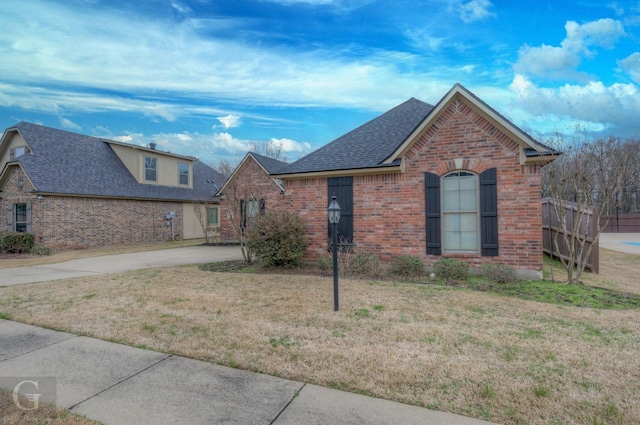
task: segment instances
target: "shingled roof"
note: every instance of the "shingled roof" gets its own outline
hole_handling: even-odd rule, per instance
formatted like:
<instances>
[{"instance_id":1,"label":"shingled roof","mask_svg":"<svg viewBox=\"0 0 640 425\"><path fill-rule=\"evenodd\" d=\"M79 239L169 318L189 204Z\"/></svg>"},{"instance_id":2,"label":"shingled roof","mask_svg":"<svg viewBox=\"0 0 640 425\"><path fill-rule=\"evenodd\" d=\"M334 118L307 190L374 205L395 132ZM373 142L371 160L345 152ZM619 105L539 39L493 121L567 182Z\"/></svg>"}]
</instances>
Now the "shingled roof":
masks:
<instances>
[{"instance_id":1,"label":"shingled roof","mask_svg":"<svg viewBox=\"0 0 640 425\"><path fill-rule=\"evenodd\" d=\"M460 95L468 100L482 113L494 122L520 145L525 158L525 163L548 163L562 154L536 141L460 84L456 83L449 91L435 106L412 98L291 164L272 174L283 179L295 178L299 175L321 173L338 174L345 171L360 173L368 172L372 170L378 172L385 168L399 169L405 151L417 140L418 135L431 125L445 106L456 96Z\"/></svg>"},{"instance_id":2,"label":"shingled roof","mask_svg":"<svg viewBox=\"0 0 640 425\"><path fill-rule=\"evenodd\" d=\"M285 167L289 166L289 163L285 162L252 152L250 152L249 155L253 156L256 161L270 174L274 174Z\"/></svg>"},{"instance_id":3,"label":"shingled roof","mask_svg":"<svg viewBox=\"0 0 640 425\"><path fill-rule=\"evenodd\" d=\"M382 164L412 133L431 111L433 106L417 99L412 98L399 105L304 157L281 169L276 174L280 175L354 169L377 168L387 166L395 166L399 165L399 160L390 164Z\"/></svg>"},{"instance_id":4,"label":"shingled roof","mask_svg":"<svg viewBox=\"0 0 640 425\"><path fill-rule=\"evenodd\" d=\"M224 178L220 173L197 160L193 158L193 189L138 183L119 158L106 140L25 122L21 122L6 131L17 130L29 146L31 151L29 155L23 155L8 163L6 167L19 163L35 187L35 192L65 195L181 201L210 201L216 191L224 182Z\"/></svg>"}]
</instances>

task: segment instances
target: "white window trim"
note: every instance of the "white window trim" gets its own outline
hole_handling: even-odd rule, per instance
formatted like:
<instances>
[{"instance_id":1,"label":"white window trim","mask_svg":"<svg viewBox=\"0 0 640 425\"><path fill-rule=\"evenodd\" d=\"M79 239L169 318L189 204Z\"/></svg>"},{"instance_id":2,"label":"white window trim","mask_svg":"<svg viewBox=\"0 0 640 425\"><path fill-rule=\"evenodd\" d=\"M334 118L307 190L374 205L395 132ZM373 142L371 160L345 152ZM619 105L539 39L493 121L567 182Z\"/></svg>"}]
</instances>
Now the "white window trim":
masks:
<instances>
[{"instance_id":1,"label":"white window trim","mask_svg":"<svg viewBox=\"0 0 640 425\"><path fill-rule=\"evenodd\" d=\"M156 183L158 182L158 159L157 157L148 155L144 155L143 158L143 174L144 180L145 182ZM152 159L155 161L155 166L154 170L155 172L155 180L153 180L147 179L147 158ZM151 170L151 168L148 169Z\"/></svg>"},{"instance_id":2,"label":"white window trim","mask_svg":"<svg viewBox=\"0 0 640 425\"><path fill-rule=\"evenodd\" d=\"M441 249L443 254L481 254L481 238L480 203L479 175L467 170L455 170L446 174L441 177L440 191L441 217ZM445 216L449 215L466 213L470 213L474 211L453 211L449 212L445 211L444 193L445 179L449 176L457 173L466 173L475 177L476 185L476 207L475 211L476 219L476 232L477 244L475 250L452 250L446 248L445 227Z\"/></svg>"},{"instance_id":3,"label":"white window trim","mask_svg":"<svg viewBox=\"0 0 640 425\"><path fill-rule=\"evenodd\" d=\"M183 162L179 162L178 165L178 185L183 186L190 186L190 177L191 173L190 172L190 168L191 168L188 163ZM187 183L182 183L181 181L181 177L186 174L181 173L181 169L180 171L181 166L186 166L187 168L186 175L187 179Z\"/></svg>"},{"instance_id":4,"label":"white window trim","mask_svg":"<svg viewBox=\"0 0 640 425\"><path fill-rule=\"evenodd\" d=\"M206 210L207 223L207 227L219 227L220 225L220 209L217 207L207 207ZM210 209L215 209L217 212L217 223L213 224L209 223L209 210L212 210Z\"/></svg>"}]
</instances>

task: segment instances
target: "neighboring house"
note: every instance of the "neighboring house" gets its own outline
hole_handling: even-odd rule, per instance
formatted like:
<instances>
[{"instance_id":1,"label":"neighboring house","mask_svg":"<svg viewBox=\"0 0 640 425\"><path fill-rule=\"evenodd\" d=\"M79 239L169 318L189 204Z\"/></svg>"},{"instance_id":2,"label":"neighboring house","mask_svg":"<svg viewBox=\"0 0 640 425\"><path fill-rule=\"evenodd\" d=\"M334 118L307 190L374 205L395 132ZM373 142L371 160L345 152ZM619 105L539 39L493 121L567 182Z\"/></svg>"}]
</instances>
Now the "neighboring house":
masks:
<instances>
[{"instance_id":1,"label":"neighboring house","mask_svg":"<svg viewBox=\"0 0 640 425\"><path fill-rule=\"evenodd\" d=\"M34 233L38 245L59 249L95 247L203 237L203 232L194 208L200 208L206 218L218 221L216 192L225 180L222 175L194 158L156 150L153 144L148 148L83 135L28 123L22 122L6 130L0 142L0 208L4 213L2 230ZM204 210L206 204L210 212Z\"/></svg>"},{"instance_id":2,"label":"neighboring house","mask_svg":"<svg viewBox=\"0 0 640 425\"><path fill-rule=\"evenodd\" d=\"M343 244L352 244L358 253L375 254L387 261L402 255L419 257L429 266L442 257L460 258L476 268L484 263L502 263L515 267L523 278L538 278L542 273L541 167L557 158L559 153L536 141L506 119L461 85L457 84L434 106L413 98L295 162L271 173L271 177L284 181L284 195L277 202L278 206L299 214L307 223L310 244L306 256L309 261L327 253L329 231L327 208L331 196L336 195L343 212L338 231Z\"/></svg>"},{"instance_id":3,"label":"neighboring house","mask_svg":"<svg viewBox=\"0 0 640 425\"><path fill-rule=\"evenodd\" d=\"M281 181L270 176L288 164L284 162L261 155L254 152L249 152L240 163L218 192L220 199L220 205L222 216L220 232L222 241L237 241L237 235L232 225L232 220L235 220L234 214L240 214L238 223L244 227L253 220L259 214L265 212L267 208L279 208L284 196L284 190Z\"/></svg>"}]
</instances>

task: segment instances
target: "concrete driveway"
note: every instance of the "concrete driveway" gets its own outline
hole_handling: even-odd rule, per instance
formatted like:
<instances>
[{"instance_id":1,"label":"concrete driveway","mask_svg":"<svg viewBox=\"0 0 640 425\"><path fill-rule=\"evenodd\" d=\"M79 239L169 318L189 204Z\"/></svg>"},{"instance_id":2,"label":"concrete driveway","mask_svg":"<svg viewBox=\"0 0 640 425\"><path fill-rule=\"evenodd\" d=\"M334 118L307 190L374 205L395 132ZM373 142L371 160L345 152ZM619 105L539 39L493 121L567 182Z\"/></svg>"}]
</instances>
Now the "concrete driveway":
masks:
<instances>
[{"instance_id":1,"label":"concrete driveway","mask_svg":"<svg viewBox=\"0 0 640 425\"><path fill-rule=\"evenodd\" d=\"M122 254L95 257L73 260L61 263L17 268L0 269L0 286L7 286L19 284L41 282L103 274L108 273L115 273L145 268L191 264L198 264L211 262L243 259L239 246L193 246L188 247Z\"/></svg>"}]
</instances>

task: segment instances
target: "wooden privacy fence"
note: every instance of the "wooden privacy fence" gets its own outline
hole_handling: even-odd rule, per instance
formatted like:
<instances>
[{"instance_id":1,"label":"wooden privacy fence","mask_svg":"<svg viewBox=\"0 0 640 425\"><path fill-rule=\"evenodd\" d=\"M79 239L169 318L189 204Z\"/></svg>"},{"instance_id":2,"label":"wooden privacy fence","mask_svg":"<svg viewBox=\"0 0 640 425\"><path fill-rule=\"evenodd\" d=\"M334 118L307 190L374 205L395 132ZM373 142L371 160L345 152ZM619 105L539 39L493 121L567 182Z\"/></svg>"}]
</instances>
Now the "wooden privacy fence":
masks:
<instances>
[{"instance_id":1,"label":"wooden privacy fence","mask_svg":"<svg viewBox=\"0 0 640 425\"><path fill-rule=\"evenodd\" d=\"M640 214L637 213L633 214L621 214L614 214L609 217L609 221L606 227L601 231L605 233L636 233L640 232ZM606 217L602 217L600 221L602 226L606 222Z\"/></svg>"},{"instance_id":2,"label":"wooden privacy fence","mask_svg":"<svg viewBox=\"0 0 640 425\"><path fill-rule=\"evenodd\" d=\"M567 230L561 228L560 222L557 218L553 199L545 197L542 201L543 243L543 251L551 256L565 259L569 259L569 246L565 240L565 235L570 235L574 225L574 221L579 218L577 204L572 202L564 201L564 209L566 228ZM593 245L594 238L597 233L597 228L598 224L594 219L592 210L583 210L582 214L584 214L578 228L579 235L586 238L584 253L588 250L589 246ZM595 273L599 273L599 247L596 241L586 262L586 268L591 270ZM574 249L578 252L580 245L576 239ZM554 240L557 236L558 249L555 248Z\"/></svg>"}]
</instances>

